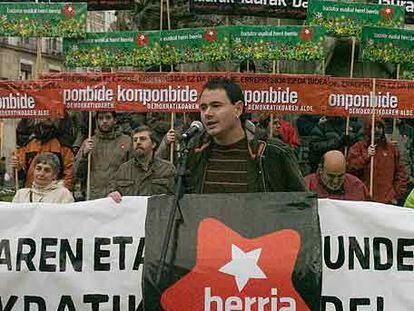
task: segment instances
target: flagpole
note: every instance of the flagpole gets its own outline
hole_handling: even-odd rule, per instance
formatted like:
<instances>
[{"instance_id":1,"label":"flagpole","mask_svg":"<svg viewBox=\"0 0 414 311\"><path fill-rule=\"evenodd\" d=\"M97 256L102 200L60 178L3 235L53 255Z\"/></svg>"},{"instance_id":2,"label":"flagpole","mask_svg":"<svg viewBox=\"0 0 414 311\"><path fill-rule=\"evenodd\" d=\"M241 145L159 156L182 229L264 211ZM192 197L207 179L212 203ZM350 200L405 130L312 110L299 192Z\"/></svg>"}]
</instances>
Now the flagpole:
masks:
<instances>
[{"instance_id":1,"label":"flagpole","mask_svg":"<svg viewBox=\"0 0 414 311\"><path fill-rule=\"evenodd\" d=\"M90 195L91 177L91 151L92 153L91 149L88 154L87 173L87 181L86 200L88 200L90 199ZM88 139L91 140L92 138L92 111L89 111L88 130Z\"/></svg>"},{"instance_id":2,"label":"flagpole","mask_svg":"<svg viewBox=\"0 0 414 311\"><path fill-rule=\"evenodd\" d=\"M352 41L351 58L350 70L349 77L352 78L353 78L354 65L355 52L356 38L354 37L352 37ZM349 134L350 122L350 118L349 113L346 118L346 120L345 135L348 136ZM345 149L344 152L346 158L348 151L348 146L345 146Z\"/></svg>"},{"instance_id":3,"label":"flagpole","mask_svg":"<svg viewBox=\"0 0 414 311\"><path fill-rule=\"evenodd\" d=\"M392 141L395 142L397 141L397 118L393 118L393 126L392 137ZM396 79L399 80L400 76L400 64L397 64L396 71Z\"/></svg>"},{"instance_id":4,"label":"flagpole","mask_svg":"<svg viewBox=\"0 0 414 311\"><path fill-rule=\"evenodd\" d=\"M374 104L373 102L371 125L371 146L374 146L375 140L375 117L376 97L375 98L376 90L376 80L374 77L373 82L373 89L372 89ZM371 198L373 198L374 175L374 157L376 156L371 156L370 161L370 182L369 189Z\"/></svg>"}]
</instances>

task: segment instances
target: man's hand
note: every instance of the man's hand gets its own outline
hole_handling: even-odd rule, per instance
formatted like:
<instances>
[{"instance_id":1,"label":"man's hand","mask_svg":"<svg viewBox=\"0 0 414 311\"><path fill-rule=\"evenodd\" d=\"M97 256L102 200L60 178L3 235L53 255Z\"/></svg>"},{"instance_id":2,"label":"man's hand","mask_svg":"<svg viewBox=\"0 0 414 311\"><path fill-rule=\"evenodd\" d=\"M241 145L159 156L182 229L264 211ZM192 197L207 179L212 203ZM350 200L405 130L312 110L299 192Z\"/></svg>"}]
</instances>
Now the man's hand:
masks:
<instances>
[{"instance_id":1,"label":"man's hand","mask_svg":"<svg viewBox=\"0 0 414 311\"><path fill-rule=\"evenodd\" d=\"M166 137L166 141L167 145L172 145L170 144L175 143L176 139L176 133L174 129L170 129L167 133Z\"/></svg>"},{"instance_id":2,"label":"man's hand","mask_svg":"<svg viewBox=\"0 0 414 311\"><path fill-rule=\"evenodd\" d=\"M117 191L113 191L115 192L111 192L109 195L108 193L108 197L112 198L116 203L120 203L122 200L122 195Z\"/></svg>"},{"instance_id":3,"label":"man's hand","mask_svg":"<svg viewBox=\"0 0 414 311\"><path fill-rule=\"evenodd\" d=\"M83 155L85 156L89 154L94 148L94 144L92 139L89 138L84 141Z\"/></svg>"},{"instance_id":4,"label":"man's hand","mask_svg":"<svg viewBox=\"0 0 414 311\"><path fill-rule=\"evenodd\" d=\"M376 152L376 145L370 145L368 148L368 155L371 157L375 156Z\"/></svg>"},{"instance_id":5,"label":"man's hand","mask_svg":"<svg viewBox=\"0 0 414 311\"><path fill-rule=\"evenodd\" d=\"M13 170L16 169L20 168L19 167L19 160L18 156L13 154L10 159L10 163Z\"/></svg>"}]
</instances>

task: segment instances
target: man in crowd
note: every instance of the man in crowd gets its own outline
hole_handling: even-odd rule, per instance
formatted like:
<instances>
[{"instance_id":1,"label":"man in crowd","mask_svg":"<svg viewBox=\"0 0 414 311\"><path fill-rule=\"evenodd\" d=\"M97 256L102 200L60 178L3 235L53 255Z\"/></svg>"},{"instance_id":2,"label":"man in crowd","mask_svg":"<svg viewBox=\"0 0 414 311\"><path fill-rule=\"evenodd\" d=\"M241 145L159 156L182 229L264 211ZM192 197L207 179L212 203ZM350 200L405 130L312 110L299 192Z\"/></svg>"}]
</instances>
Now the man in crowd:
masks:
<instances>
[{"instance_id":1,"label":"man in crowd","mask_svg":"<svg viewBox=\"0 0 414 311\"><path fill-rule=\"evenodd\" d=\"M305 191L306 187L291 149L284 144L271 144L261 140L253 124L249 121L245 122L243 113L244 99L242 90L238 84L229 78L214 78L206 83L201 94L200 103L200 109L201 119L207 131L207 137L200 137L200 141L189 157L188 166L190 172L186 180L187 192L194 193L236 193L290 191Z\"/></svg>"},{"instance_id":2,"label":"man in crowd","mask_svg":"<svg viewBox=\"0 0 414 311\"><path fill-rule=\"evenodd\" d=\"M316 173L313 173L305 177L305 182L309 190L315 192L319 198L325 198L345 200L353 200L360 201L369 200L369 194L367 189L363 182L353 175L346 173L346 160L341 151L333 150L325 153Z\"/></svg>"},{"instance_id":3,"label":"man in crowd","mask_svg":"<svg viewBox=\"0 0 414 311\"><path fill-rule=\"evenodd\" d=\"M96 122L97 126L95 135L90 139L86 139L83 143L75 159L74 171L76 177L84 181L86 180L87 172L88 154L91 153L90 199L96 199L106 197L109 191L109 182L122 163L128 161L132 147L130 136L122 134L121 128L117 125L116 112L98 112L96 115Z\"/></svg>"},{"instance_id":4,"label":"man in crowd","mask_svg":"<svg viewBox=\"0 0 414 311\"><path fill-rule=\"evenodd\" d=\"M32 187L34 169L33 160L37 155L46 152L54 153L62 164L62 168L58 173L57 179L64 179L64 186L69 189L72 189L73 170L73 154L70 146L65 145L61 140L61 134L57 128L56 124L57 120L49 118L41 120L35 125L33 135L25 145L17 150L11 158L11 168L19 170L19 181L22 182L25 187Z\"/></svg>"},{"instance_id":5,"label":"man in crowd","mask_svg":"<svg viewBox=\"0 0 414 311\"><path fill-rule=\"evenodd\" d=\"M370 167L371 157L374 157L373 178L373 200L378 202L396 204L400 200L407 190L408 177L405 170L398 148L387 140L385 136L385 126L382 120L375 121L375 136L374 145L371 145L371 120L367 119L365 123L365 139L354 144L350 149L347 157L348 165L348 171L362 180L368 188L370 184Z\"/></svg>"},{"instance_id":6,"label":"man in crowd","mask_svg":"<svg viewBox=\"0 0 414 311\"><path fill-rule=\"evenodd\" d=\"M169 162L161 159L154 156L156 145L151 129L146 126L142 126L132 131L133 149L134 147L133 157L127 162L122 164L111 180L110 185L112 191L108 196L118 203L122 201L122 196L146 196L158 194L174 194L174 174L175 170L173 165Z\"/></svg>"}]
</instances>

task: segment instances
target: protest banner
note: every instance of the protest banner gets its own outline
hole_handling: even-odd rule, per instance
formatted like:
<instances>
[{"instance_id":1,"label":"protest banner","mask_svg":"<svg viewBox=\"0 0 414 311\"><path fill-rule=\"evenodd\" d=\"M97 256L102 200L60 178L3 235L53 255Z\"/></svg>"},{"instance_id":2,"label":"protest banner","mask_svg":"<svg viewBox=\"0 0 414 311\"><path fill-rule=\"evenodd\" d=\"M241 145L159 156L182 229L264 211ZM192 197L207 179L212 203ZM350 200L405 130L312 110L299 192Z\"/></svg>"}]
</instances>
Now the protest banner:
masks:
<instances>
[{"instance_id":1,"label":"protest banner","mask_svg":"<svg viewBox=\"0 0 414 311\"><path fill-rule=\"evenodd\" d=\"M86 30L86 22L87 8L86 3L35 3L26 2L22 3L9 3L6 5L0 5L0 36L13 37L68 37L72 38L85 36Z\"/></svg>"},{"instance_id":2,"label":"protest banner","mask_svg":"<svg viewBox=\"0 0 414 311\"><path fill-rule=\"evenodd\" d=\"M241 15L260 16L265 16L277 18L300 19L306 19L306 10L308 6L308 0L239 0L220 0L222 1L214 0L190 0L190 11L197 14Z\"/></svg>"},{"instance_id":3,"label":"protest banner","mask_svg":"<svg viewBox=\"0 0 414 311\"><path fill-rule=\"evenodd\" d=\"M192 195L184 196L180 203L181 215L174 228L168 253L165 272L159 285L155 280L168 214L166 206L170 206L172 198L166 197L153 197L149 199L146 233L147 244L144 262L144 310L160 310L160 302L164 310L231 310L230 305L239 306L239 310L319 310L321 271L319 227L316 206L316 199L308 193L297 193L271 193Z\"/></svg>"},{"instance_id":4,"label":"protest banner","mask_svg":"<svg viewBox=\"0 0 414 311\"><path fill-rule=\"evenodd\" d=\"M262 59L279 60L320 60L325 58L324 38L325 32L322 27L298 26L229 26L229 32L231 39L231 47L232 59L241 60L258 60Z\"/></svg>"},{"instance_id":5,"label":"protest banner","mask_svg":"<svg viewBox=\"0 0 414 311\"><path fill-rule=\"evenodd\" d=\"M0 82L0 118L35 118L58 117L63 117L64 113L64 108L61 96L61 91L60 87L56 81L44 80L37 81L4 81Z\"/></svg>"},{"instance_id":6,"label":"protest banner","mask_svg":"<svg viewBox=\"0 0 414 311\"><path fill-rule=\"evenodd\" d=\"M414 1L410 0L372 0L369 2L376 3L382 5L396 5L400 6L405 9L405 23L408 24L413 24L414 22Z\"/></svg>"},{"instance_id":7,"label":"protest banner","mask_svg":"<svg viewBox=\"0 0 414 311\"><path fill-rule=\"evenodd\" d=\"M337 37L360 37L363 26L399 27L404 24L404 9L398 6L386 6L375 4L371 4L355 2L340 2L315 0L309 3L307 20L310 25L319 25L324 27L330 35Z\"/></svg>"},{"instance_id":8,"label":"protest banner","mask_svg":"<svg viewBox=\"0 0 414 311\"><path fill-rule=\"evenodd\" d=\"M18 204L0 203L0 218L5 220L0 228L0 305L3 310L25 310L29 311L40 310L114 310L136 310L142 298L141 277L143 269L144 229L147 201L147 197L124 197L121 204L116 204L110 198L93 201L69 204L23 203Z\"/></svg>"},{"instance_id":9,"label":"protest banner","mask_svg":"<svg viewBox=\"0 0 414 311\"><path fill-rule=\"evenodd\" d=\"M273 112L295 114L310 114L332 116L370 116L375 108L375 114L382 117L401 118L412 118L414 111L410 100L414 95L412 81L385 79L377 79L377 91L373 94L373 78L347 78L309 75L234 73L227 72L223 73L150 73L124 72L126 73L80 74L73 73L45 74L44 78L55 80L64 94L62 101L67 109L92 111L97 110L108 110L146 112L198 112L199 96L204 84L213 77L230 77L239 83L244 91L246 112Z\"/></svg>"},{"instance_id":10,"label":"protest banner","mask_svg":"<svg viewBox=\"0 0 414 311\"><path fill-rule=\"evenodd\" d=\"M144 272L145 310L158 310L159 302L168 310L234 310L235 305L244 310L283 311L293 310L352 311L366 309L378 311L399 310L413 310L414 304L410 285L414 268L413 210L379 203L320 199L316 209L316 200L299 193L251 194L186 196L182 202L182 219L173 236L168 258L174 260L165 274L161 292L154 293L153 273L158 265L160 243L163 237L171 197L124 197L120 205L108 199L61 205L41 203L22 204L0 203L0 216L4 221L0 231L0 305L8 311L73 310L136 310L142 297L141 280ZM148 207L147 230L143 230ZM143 260L145 233L146 246Z\"/></svg>"},{"instance_id":11,"label":"protest banner","mask_svg":"<svg viewBox=\"0 0 414 311\"><path fill-rule=\"evenodd\" d=\"M364 27L362 31L361 45L362 53L362 60L365 61L386 63L384 62L390 62L398 64L402 64L406 63L410 64L414 64L414 31L407 29L399 29L375 27Z\"/></svg>"},{"instance_id":12,"label":"protest banner","mask_svg":"<svg viewBox=\"0 0 414 311\"><path fill-rule=\"evenodd\" d=\"M40 2L38 3L47 2L53 2L51 3L60 2L82 2L87 3L88 10L129 10L134 8L136 1L134 0L72 0L70 1L62 0L8 0L5 2Z\"/></svg>"},{"instance_id":13,"label":"protest banner","mask_svg":"<svg viewBox=\"0 0 414 311\"><path fill-rule=\"evenodd\" d=\"M161 64L173 64L193 62L213 62L231 60L230 40L228 32L229 28L225 26L219 26L217 27L193 28L162 31L160 36L161 56Z\"/></svg>"},{"instance_id":14,"label":"protest banner","mask_svg":"<svg viewBox=\"0 0 414 311\"><path fill-rule=\"evenodd\" d=\"M153 31L141 32L135 31L117 31L119 32L95 33L87 33L85 39L64 39L63 43L63 47L65 58L65 65L70 68L79 67L113 67L132 66L142 70L148 69L149 67L160 64L160 56L159 31Z\"/></svg>"},{"instance_id":15,"label":"protest banner","mask_svg":"<svg viewBox=\"0 0 414 311\"><path fill-rule=\"evenodd\" d=\"M323 255L322 310L330 311L351 310L373 310L377 311L400 310L412 310L414 306L414 300L410 290L413 270L413 248L414 244L412 223L414 219L414 210L372 202L337 201L329 200L319 200L319 206L318 211L320 219L323 249Z\"/></svg>"}]
</instances>

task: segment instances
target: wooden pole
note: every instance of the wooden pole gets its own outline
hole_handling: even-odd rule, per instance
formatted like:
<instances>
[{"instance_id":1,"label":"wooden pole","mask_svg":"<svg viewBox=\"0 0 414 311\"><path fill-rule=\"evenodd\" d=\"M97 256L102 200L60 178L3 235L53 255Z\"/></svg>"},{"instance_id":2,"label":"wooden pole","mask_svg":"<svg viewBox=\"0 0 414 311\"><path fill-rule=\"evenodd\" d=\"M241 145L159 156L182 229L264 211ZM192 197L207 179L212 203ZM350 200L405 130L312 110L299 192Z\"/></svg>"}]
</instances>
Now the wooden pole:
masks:
<instances>
[{"instance_id":1,"label":"wooden pole","mask_svg":"<svg viewBox=\"0 0 414 311\"><path fill-rule=\"evenodd\" d=\"M351 78L353 78L354 64L355 54L356 38L354 37L352 37L351 59L350 71L349 76ZM346 122L345 135L349 135L350 120L350 116L348 115L346 118ZM345 157L347 156L348 148L348 146L346 146L344 151L345 155Z\"/></svg>"},{"instance_id":2,"label":"wooden pole","mask_svg":"<svg viewBox=\"0 0 414 311\"><path fill-rule=\"evenodd\" d=\"M90 193L91 175L91 152L92 152L91 150L88 154L87 173L87 185L86 200L89 200L90 198ZM89 111L89 115L88 134L88 138L91 139L92 137L92 111Z\"/></svg>"},{"instance_id":3,"label":"wooden pole","mask_svg":"<svg viewBox=\"0 0 414 311\"><path fill-rule=\"evenodd\" d=\"M376 80L374 77L373 82L373 92L372 90L373 95L373 99L374 101L372 109L371 129L371 145L372 147L375 143L375 109L377 105L376 100ZM370 182L369 189L371 198L373 198L374 177L374 157L371 157L370 162Z\"/></svg>"},{"instance_id":4,"label":"wooden pole","mask_svg":"<svg viewBox=\"0 0 414 311\"><path fill-rule=\"evenodd\" d=\"M269 137L272 138L274 134L273 132L274 132L273 130L274 116L272 112L270 115L269 126L268 124L269 128ZM276 71L276 61L273 61L272 72L274 75ZM279 22L280 24L280 19Z\"/></svg>"},{"instance_id":5,"label":"wooden pole","mask_svg":"<svg viewBox=\"0 0 414 311\"><path fill-rule=\"evenodd\" d=\"M174 154L175 148L175 144L173 141L170 146L170 162L173 163L174 163ZM174 127L175 119L176 115L174 111L171 115L170 124L170 128L173 129L174 129Z\"/></svg>"},{"instance_id":6,"label":"wooden pole","mask_svg":"<svg viewBox=\"0 0 414 311\"><path fill-rule=\"evenodd\" d=\"M392 140L393 142L397 142L397 118L393 118L393 123ZM400 76L400 64L397 64L396 73L396 79L399 80Z\"/></svg>"},{"instance_id":7,"label":"wooden pole","mask_svg":"<svg viewBox=\"0 0 414 311\"><path fill-rule=\"evenodd\" d=\"M41 74L42 74L43 69L42 52L42 38L40 37L41 38L37 38L37 42L36 59L36 67L35 78L38 79L39 79Z\"/></svg>"}]
</instances>

